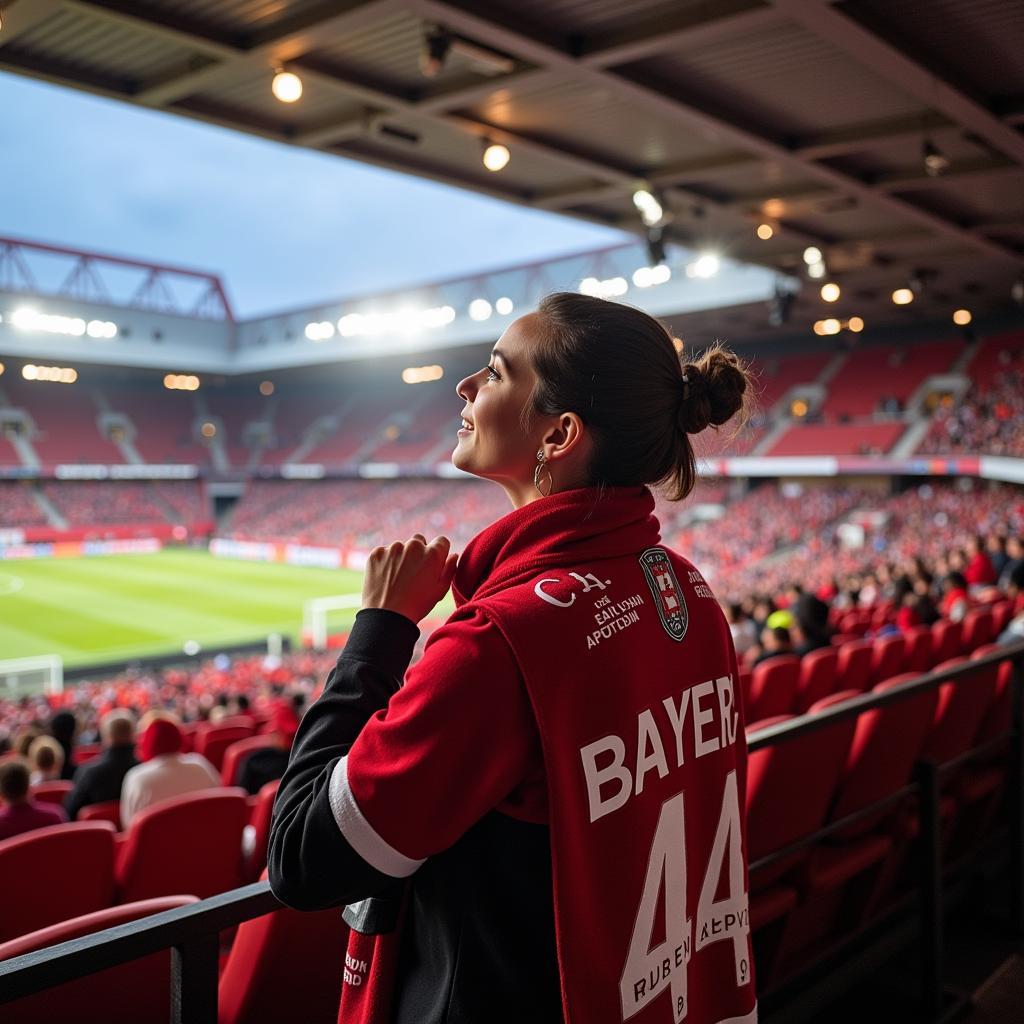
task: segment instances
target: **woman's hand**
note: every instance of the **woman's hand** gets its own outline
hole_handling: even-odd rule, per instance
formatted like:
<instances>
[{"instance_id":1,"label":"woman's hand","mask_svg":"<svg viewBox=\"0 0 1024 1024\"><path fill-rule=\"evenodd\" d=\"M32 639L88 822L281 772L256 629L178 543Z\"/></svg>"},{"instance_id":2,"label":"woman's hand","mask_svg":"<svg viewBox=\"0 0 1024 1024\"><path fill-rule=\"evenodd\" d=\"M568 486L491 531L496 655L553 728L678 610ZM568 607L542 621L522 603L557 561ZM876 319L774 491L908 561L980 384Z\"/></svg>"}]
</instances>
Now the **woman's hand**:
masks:
<instances>
[{"instance_id":1,"label":"woman's hand","mask_svg":"<svg viewBox=\"0 0 1024 1024\"><path fill-rule=\"evenodd\" d=\"M403 615L418 624L448 592L456 567L457 555L450 552L450 540L444 536L438 537L429 544L421 534L414 534L406 543L395 541L388 546L374 548L370 553L365 570L362 594L362 607L386 609Z\"/></svg>"}]
</instances>

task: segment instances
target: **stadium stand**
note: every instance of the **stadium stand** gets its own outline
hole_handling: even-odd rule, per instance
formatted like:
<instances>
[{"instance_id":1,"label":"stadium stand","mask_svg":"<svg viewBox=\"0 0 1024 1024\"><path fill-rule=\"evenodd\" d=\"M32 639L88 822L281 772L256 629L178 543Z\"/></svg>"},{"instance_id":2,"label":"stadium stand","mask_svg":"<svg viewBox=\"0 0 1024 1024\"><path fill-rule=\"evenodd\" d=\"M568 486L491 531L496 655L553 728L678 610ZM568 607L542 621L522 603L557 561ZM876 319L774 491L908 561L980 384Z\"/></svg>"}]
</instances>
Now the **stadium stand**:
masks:
<instances>
[{"instance_id":1,"label":"stadium stand","mask_svg":"<svg viewBox=\"0 0 1024 1024\"><path fill-rule=\"evenodd\" d=\"M40 526L46 526L49 522L43 510L33 496L32 484L28 482L2 481L0 485L0 528L10 528Z\"/></svg>"}]
</instances>

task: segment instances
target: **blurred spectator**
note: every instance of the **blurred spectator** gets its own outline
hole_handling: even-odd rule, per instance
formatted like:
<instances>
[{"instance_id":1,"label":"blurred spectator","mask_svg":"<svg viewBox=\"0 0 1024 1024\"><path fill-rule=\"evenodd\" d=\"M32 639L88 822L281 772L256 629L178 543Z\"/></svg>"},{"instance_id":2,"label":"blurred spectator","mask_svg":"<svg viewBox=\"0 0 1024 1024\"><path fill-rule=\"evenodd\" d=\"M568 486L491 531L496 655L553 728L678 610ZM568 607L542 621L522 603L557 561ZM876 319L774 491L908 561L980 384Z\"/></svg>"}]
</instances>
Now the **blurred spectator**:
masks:
<instances>
[{"instance_id":1,"label":"blurred spectator","mask_svg":"<svg viewBox=\"0 0 1024 1024\"><path fill-rule=\"evenodd\" d=\"M997 639L999 643L1013 643L1024 639L1024 608L1009 623ZM1021 596L1024 592L1024 563L1016 566L1012 572L1006 590L1006 596L1016 602L1020 601Z\"/></svg>"},{"instance_id":2,"label":"blurred spectator","mask_svg":"<svg viewBox=\"0 0 1024 1024\"><path fill-rule=\"evenodd\" d=\"M723 609L730 628L737 657L742 659L746 653L757 641L757 628L754 622L748 615L740 603L733 602L725 605Z\"/></svg>"},{"instance_id":3,"label":"blurred spectator","mask_svg":"<svg viewBox=\"0 0 1024 1024\"><path fill-rule=\"evenodd\" d=\"M152 717L141 733L139 753L143 763L131 768L124 777L121 799L121 827L127 829L134 818L141 810L155 803L191 792L219 786L221 782L216 771L207 759L195 753L183 754L184 736L176 717L166 713L151 713Z\"/></svg>"},{"instance_id":4,"label":"blurred spectator","mask_svg":"<svg viewBox=\"0 0 1024 1024\"><path fill-rule=\"evenodd\" d=\"M299 719L290 700L283 698L275 705L271 721L271 732L272 745L254 751L244 760L238 784L251 795L257 794L265 783L281 778L288 764L289 752L299 725Z\"/></svg>"},{"instance_id":5,"label":"blurred spectator","mask_svg":"<svg viewBox=\"0 0 1024 1024\"><path fill-rule=\"evenodd\" d=\"M31 724L17 731L14 736L12 744L12 749L15 754L27 760L29 756L30 749L35 740L44 734L42 730L35 724Z\"/></svg>"},{"instance_id":6,"label":"blurred spectator","mask_svg":"<svg viewBox=\"0 0 1024 1024\"><path fill-rule=\"evenodd\" d=\"M3 803L0 813L0 841L37 828L61 824L68 820L63 809L56 805L34 801L29 795L30 777L29 768L24 760L17 758L0 763L0 799ZM7 880L7 884L12 884L12 880Z\"/></svg>"},{"instance_id":7,"label":"blurred spectator","mask_svg":"<svg viewBox=\"0 0 1024 1024\"><path fill-rule=\"evenodd\" d=\"M29 750L30 778L30 785L34 786L42 782L48 782L61 779L64 757L63 749L56 740L49 736L40 736L34 740Z\"/></svg>"},{"instance_id":8,"label":"blurred spectator","mask_svg":"<svg viewBox=\"0 0 1024 1024\"><path fill-rule=\"evenodd\" d=\"M791 655L795 653L790 630L783 626L763 628L761 635L761 642L759 647L752 647L748 653L751 666L754 667L774 657L785 655Z\"/></svg>"},{"instance_id":9,"label":"blurred spectator","mask_svg":"<svg viewBox=\"0 0 1024 1024\"><path fill-rule=\"evenodd\" d=\"M1018 536L1012 536L1007 539L1006 546L1007 561L1000 573L998 584L1000 588L1005 590L1010 584L1012 573L1017 566L1024 565L1024 541Z\"/></svg>"},{"instance_id":10,"label":"blurred spectator","mask_svg":"<svg viewBox=\"0 0 1024 1024\"><path fill-rule=\"evenodd\" d=\"M50 724L50 732L64 750L64 761L60 777L65 780L72 780L75 770L73 748L75 736L77 731L77 720L72 712L60 711L52 717Z\"/></svg>"},{"instance_id":11,"label":"blurred spectator","mask_svg":"<svg viewBox=\"0 0 1024 1024\"><path fill-rule=\"evenodd\" d=\"M830 646L830 639L833 631L829 625L829 607L825 602L810 594L800 594L793 606L796 640L795 653L801 656L811 651Z\"/></svg>"},{"instance_id":12,"label":"blurred spectator","mask_svg":"<svg viewBox=\"0 0 1024 1024\"><path fill-rule=\"evenodd\" d=\"M967 581L962 573L954 571L948 574L943 583L944 594L940 607L941 614L945 617L956 622L962 621L970 607L970 600L967 589Z\"/></svg>"},{"instance_id":13,"label":"blurred spectator","mask_svg":"<svg viewBox=\"0 0 1024 1024\"><path fill-rule=\"evenodd\" d=\"M139 763L135 755L135 722L131 713L123 709L116 709L109 712L100 720L100 735L104 749L100 756L80 768L76 774L74 788L65 800L65 808L71 820L75 820L83 807L120 799L123 781L127 772Z\"/></svg>"},{"instance_id":14,"label":"blurred spectator","mask_svg":"<svg viewBox=\"0 0 1024 1024\"><path fill-rule=\"evenodd\" d=\"M980 537L975 537L968 544L967 553L969 561L964 572L965 579L970 587L981 587L995 584L997 577L997 573Z\"/></svg>"}]
</instances>

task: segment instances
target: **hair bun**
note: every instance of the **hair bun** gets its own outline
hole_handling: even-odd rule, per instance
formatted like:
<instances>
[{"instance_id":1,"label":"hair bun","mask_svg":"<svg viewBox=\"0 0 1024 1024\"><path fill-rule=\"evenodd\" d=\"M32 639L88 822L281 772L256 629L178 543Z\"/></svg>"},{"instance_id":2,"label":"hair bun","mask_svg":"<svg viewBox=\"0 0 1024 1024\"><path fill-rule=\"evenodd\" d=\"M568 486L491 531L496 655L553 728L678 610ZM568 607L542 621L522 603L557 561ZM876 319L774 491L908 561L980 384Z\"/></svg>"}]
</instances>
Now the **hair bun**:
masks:
<instances>
[{"instance_id":1,"label":"hair bun","mask_svg":"<svg viewBox=\"0 0 1024 1024\"><path fill-rule=\"evenodd\" d=\"M744 398L747 388L747 375L739 358L716 343L700 355L694 362L687 363L682 367L683 378L678 416L679 427L688 434L700 433L710 425L717 427L727 422L744 408Z\"/></svg>"}]
</instances>

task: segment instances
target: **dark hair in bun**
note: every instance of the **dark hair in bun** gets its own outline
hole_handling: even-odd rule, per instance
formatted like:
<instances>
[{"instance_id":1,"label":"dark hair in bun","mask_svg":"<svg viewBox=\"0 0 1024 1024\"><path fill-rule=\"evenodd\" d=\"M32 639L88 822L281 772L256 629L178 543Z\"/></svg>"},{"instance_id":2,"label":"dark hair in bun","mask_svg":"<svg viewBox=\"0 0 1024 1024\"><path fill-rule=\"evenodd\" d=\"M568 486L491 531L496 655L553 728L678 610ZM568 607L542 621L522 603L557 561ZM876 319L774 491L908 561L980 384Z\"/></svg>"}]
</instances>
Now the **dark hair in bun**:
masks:
<instances>
[{"instance_id":1,"label":"dark hair in bun","mask_svg":"<svg viewBox=\"0 0 1024 1024\"><path fill-rule=\"evenodd\" d=\"M676 501L686 497L696 484L696 462L689 436L712 426L716 428L738 416L737 426L744 422L753 388L747 369L737 356L717 343L683 365L669 331L653 317L633 307L577 293L565 292L548 295L537 308L546 330L532 357L538 381L533 397L533 409L544 416L574 411L591 430L595 447L590 479L593 485L626 486L665 484L668 496Z\"/></svg>"}]
</instances>

